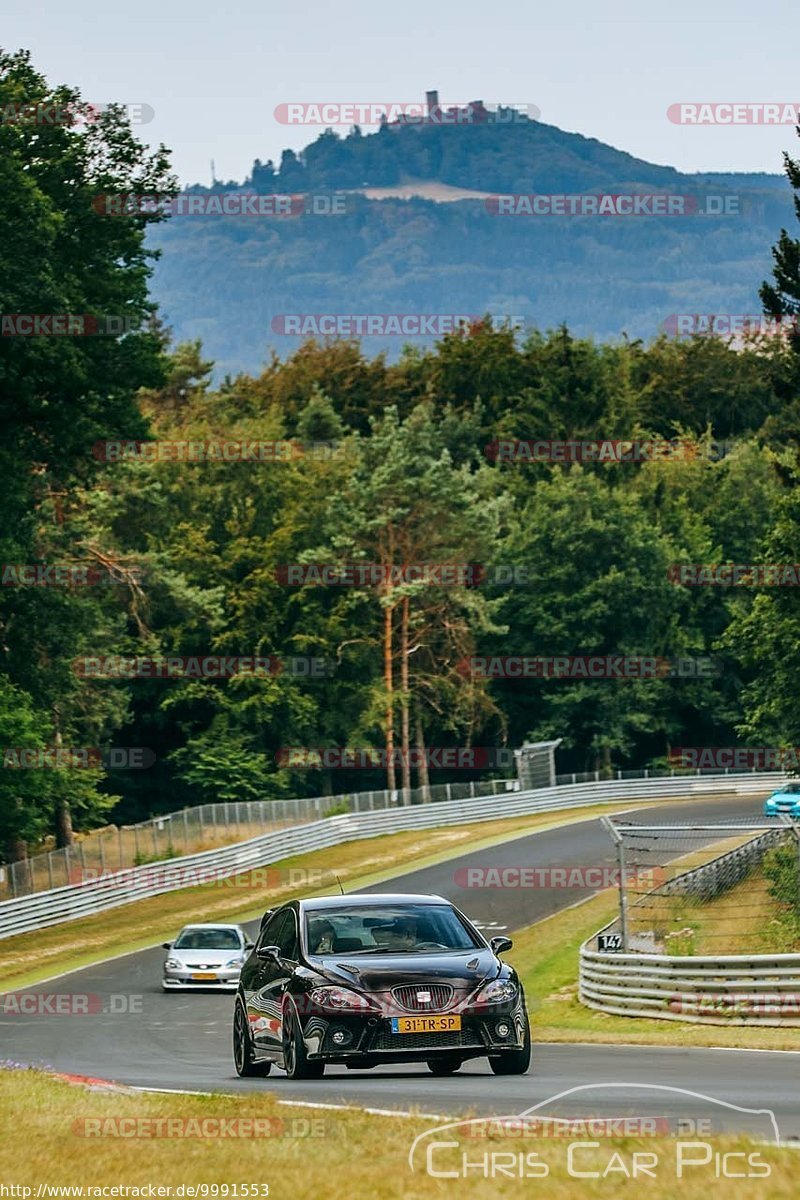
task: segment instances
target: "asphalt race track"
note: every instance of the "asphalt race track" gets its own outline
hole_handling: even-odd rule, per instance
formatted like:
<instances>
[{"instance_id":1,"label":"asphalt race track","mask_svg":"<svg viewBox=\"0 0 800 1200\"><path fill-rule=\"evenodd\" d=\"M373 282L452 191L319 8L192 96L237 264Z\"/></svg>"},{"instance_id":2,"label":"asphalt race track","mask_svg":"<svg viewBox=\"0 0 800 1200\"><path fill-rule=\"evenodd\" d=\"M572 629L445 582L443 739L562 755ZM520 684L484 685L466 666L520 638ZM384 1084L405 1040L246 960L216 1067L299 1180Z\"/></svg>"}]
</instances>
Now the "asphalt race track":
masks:
<instances>
[{"instance_id":1,"label":"asphalt race track","mask_svg":"<svg viewBox=\"0 0 800 1200\"><path fill-rule=\"evenodd\" d=\"M528 1076L495 1078L484 1059L465 1064L452 1078L433 1078L424 1066L396 1066L361 1072L329 1067L323 1080L292 1084L276 1068L266 1080L237 1078L230 1053L233 993L164 994L159 986L163 950L155 948L101 963L27 990L41 995L90 994L87 1015L4 1014L0 1018L0 1058L152 1088L232 1092L272 1089L283 1099L352 1104L442 1114L473 1108L476 1113L518 1113L572 1088L592 1087L540 1110L553 1115L711 1117L714 1129L744 1129L770 1136L767 1118L740 1111L736 1106L773 1111L783 1140L800 1136L800 1029L797 1053L623 1046L536 1044L536 1020L533 1012L534 1059ZM611 840L595 818L564 828L533 834L402 876L368 890L440 893L452 900L489 934L522 927L579 900L589 892L575 889L469 889L461 885L458 868L616 864ZM761 801L753 797L726 797L623 810L633 821L654 822L761 819ZM665 1088L687 1089L735 1107L726 1108Z\"/></svg>"}]
</instances>

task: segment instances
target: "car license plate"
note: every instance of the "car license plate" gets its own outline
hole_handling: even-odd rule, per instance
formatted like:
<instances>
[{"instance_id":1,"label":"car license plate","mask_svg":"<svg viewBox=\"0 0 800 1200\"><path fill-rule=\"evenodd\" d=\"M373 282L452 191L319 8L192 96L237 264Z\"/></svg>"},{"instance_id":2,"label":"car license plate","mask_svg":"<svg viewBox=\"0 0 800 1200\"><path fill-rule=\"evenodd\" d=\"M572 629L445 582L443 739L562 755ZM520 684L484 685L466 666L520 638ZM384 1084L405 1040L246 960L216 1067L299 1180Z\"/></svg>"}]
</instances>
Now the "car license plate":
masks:
<instances>
[{"instance_id":1,"label":"car license plate","mask_svg":"<svg viewBox=\"0 0 800 1200\"><path fill-rule=\"evenodd\" d=\"M214 973L207 973L199 972L197 973L192 973L191 978L195 981L203 981L216 980L218 976Z\"/></svg>"},{"instance_id":2,"label":"car license plate","mask_svg":"<svg viewBox=\"0 0 800 1200\"><path fill-rule=\"evenodd\" d=\"M392 1032L396 1033L407 1034L433 1032L447 1032L461 1029L461 1018L458 1014L450 1016L428 1016L392 1018L391 1022Z\"/></svg>"}]
</instances>

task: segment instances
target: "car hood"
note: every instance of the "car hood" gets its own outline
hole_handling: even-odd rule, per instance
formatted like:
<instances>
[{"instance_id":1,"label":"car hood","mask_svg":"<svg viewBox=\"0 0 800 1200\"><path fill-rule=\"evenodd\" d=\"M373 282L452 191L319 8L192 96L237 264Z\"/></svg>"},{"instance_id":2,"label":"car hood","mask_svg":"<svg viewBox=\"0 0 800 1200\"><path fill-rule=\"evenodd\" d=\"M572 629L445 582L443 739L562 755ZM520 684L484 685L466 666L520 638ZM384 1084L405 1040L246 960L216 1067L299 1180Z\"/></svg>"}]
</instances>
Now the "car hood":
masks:
<instances>
[{"instance_id":1,"label":"car hood","mask_svg":"<svg viewBox=\"0 0 800 1200\"><path fill-rule=\"evenodd\" d=\"M317 957L312 960L315 972L334 983L358 988L367 992L383 992L403 984L446 983L456 988L471 989L487 977L494 978L502 969L502 965L490 949L477 949L472 951L442 954L414 953L409 954L353 955L345 954Z\"/></svg>"}]
</instances>

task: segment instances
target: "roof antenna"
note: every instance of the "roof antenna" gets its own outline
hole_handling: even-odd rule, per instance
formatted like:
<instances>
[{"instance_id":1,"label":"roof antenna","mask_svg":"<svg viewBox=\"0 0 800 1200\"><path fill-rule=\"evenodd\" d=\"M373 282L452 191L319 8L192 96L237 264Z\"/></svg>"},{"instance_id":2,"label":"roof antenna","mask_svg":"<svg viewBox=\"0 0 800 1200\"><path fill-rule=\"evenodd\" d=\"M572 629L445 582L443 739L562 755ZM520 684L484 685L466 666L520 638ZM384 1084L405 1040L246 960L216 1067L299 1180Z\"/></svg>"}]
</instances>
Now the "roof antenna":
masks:
<instances>
[{"instance_id":1,"label":"roof antenna","mask_svg":"<svg viewBox=\"0 0 800 1200\"><path fill-rule=\"evenodd\" d=\"M340 889L340 894L345 895L346 894L344 890L338 875L334 874L337 883Z\"/></svg>"}]
</instances>

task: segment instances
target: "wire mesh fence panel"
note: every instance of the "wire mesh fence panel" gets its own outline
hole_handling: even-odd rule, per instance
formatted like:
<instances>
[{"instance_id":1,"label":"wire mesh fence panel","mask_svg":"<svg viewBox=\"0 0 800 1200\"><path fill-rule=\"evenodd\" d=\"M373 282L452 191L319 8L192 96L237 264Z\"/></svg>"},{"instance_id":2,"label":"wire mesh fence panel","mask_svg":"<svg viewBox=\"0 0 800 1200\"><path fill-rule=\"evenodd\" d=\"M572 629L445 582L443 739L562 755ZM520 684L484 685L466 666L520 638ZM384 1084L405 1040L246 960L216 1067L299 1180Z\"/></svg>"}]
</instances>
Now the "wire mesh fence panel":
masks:
<instances>
[{"instance_id":1,"label":"wire mesh fence panel","mask_svg":"<svg viewBox=\"0 0 800 1200\"><path fill-rule=\"evenodd\" d=\"M598 935L597 949L659 955L706 956L774 953L800 951L800 829L788 823L777 825L755 819L694 826L678 825L649 826L615 820L605 822L615 842L617 863L606 882L618 887L620 908L618 921Z\"/></svg>"}]
</instances>

